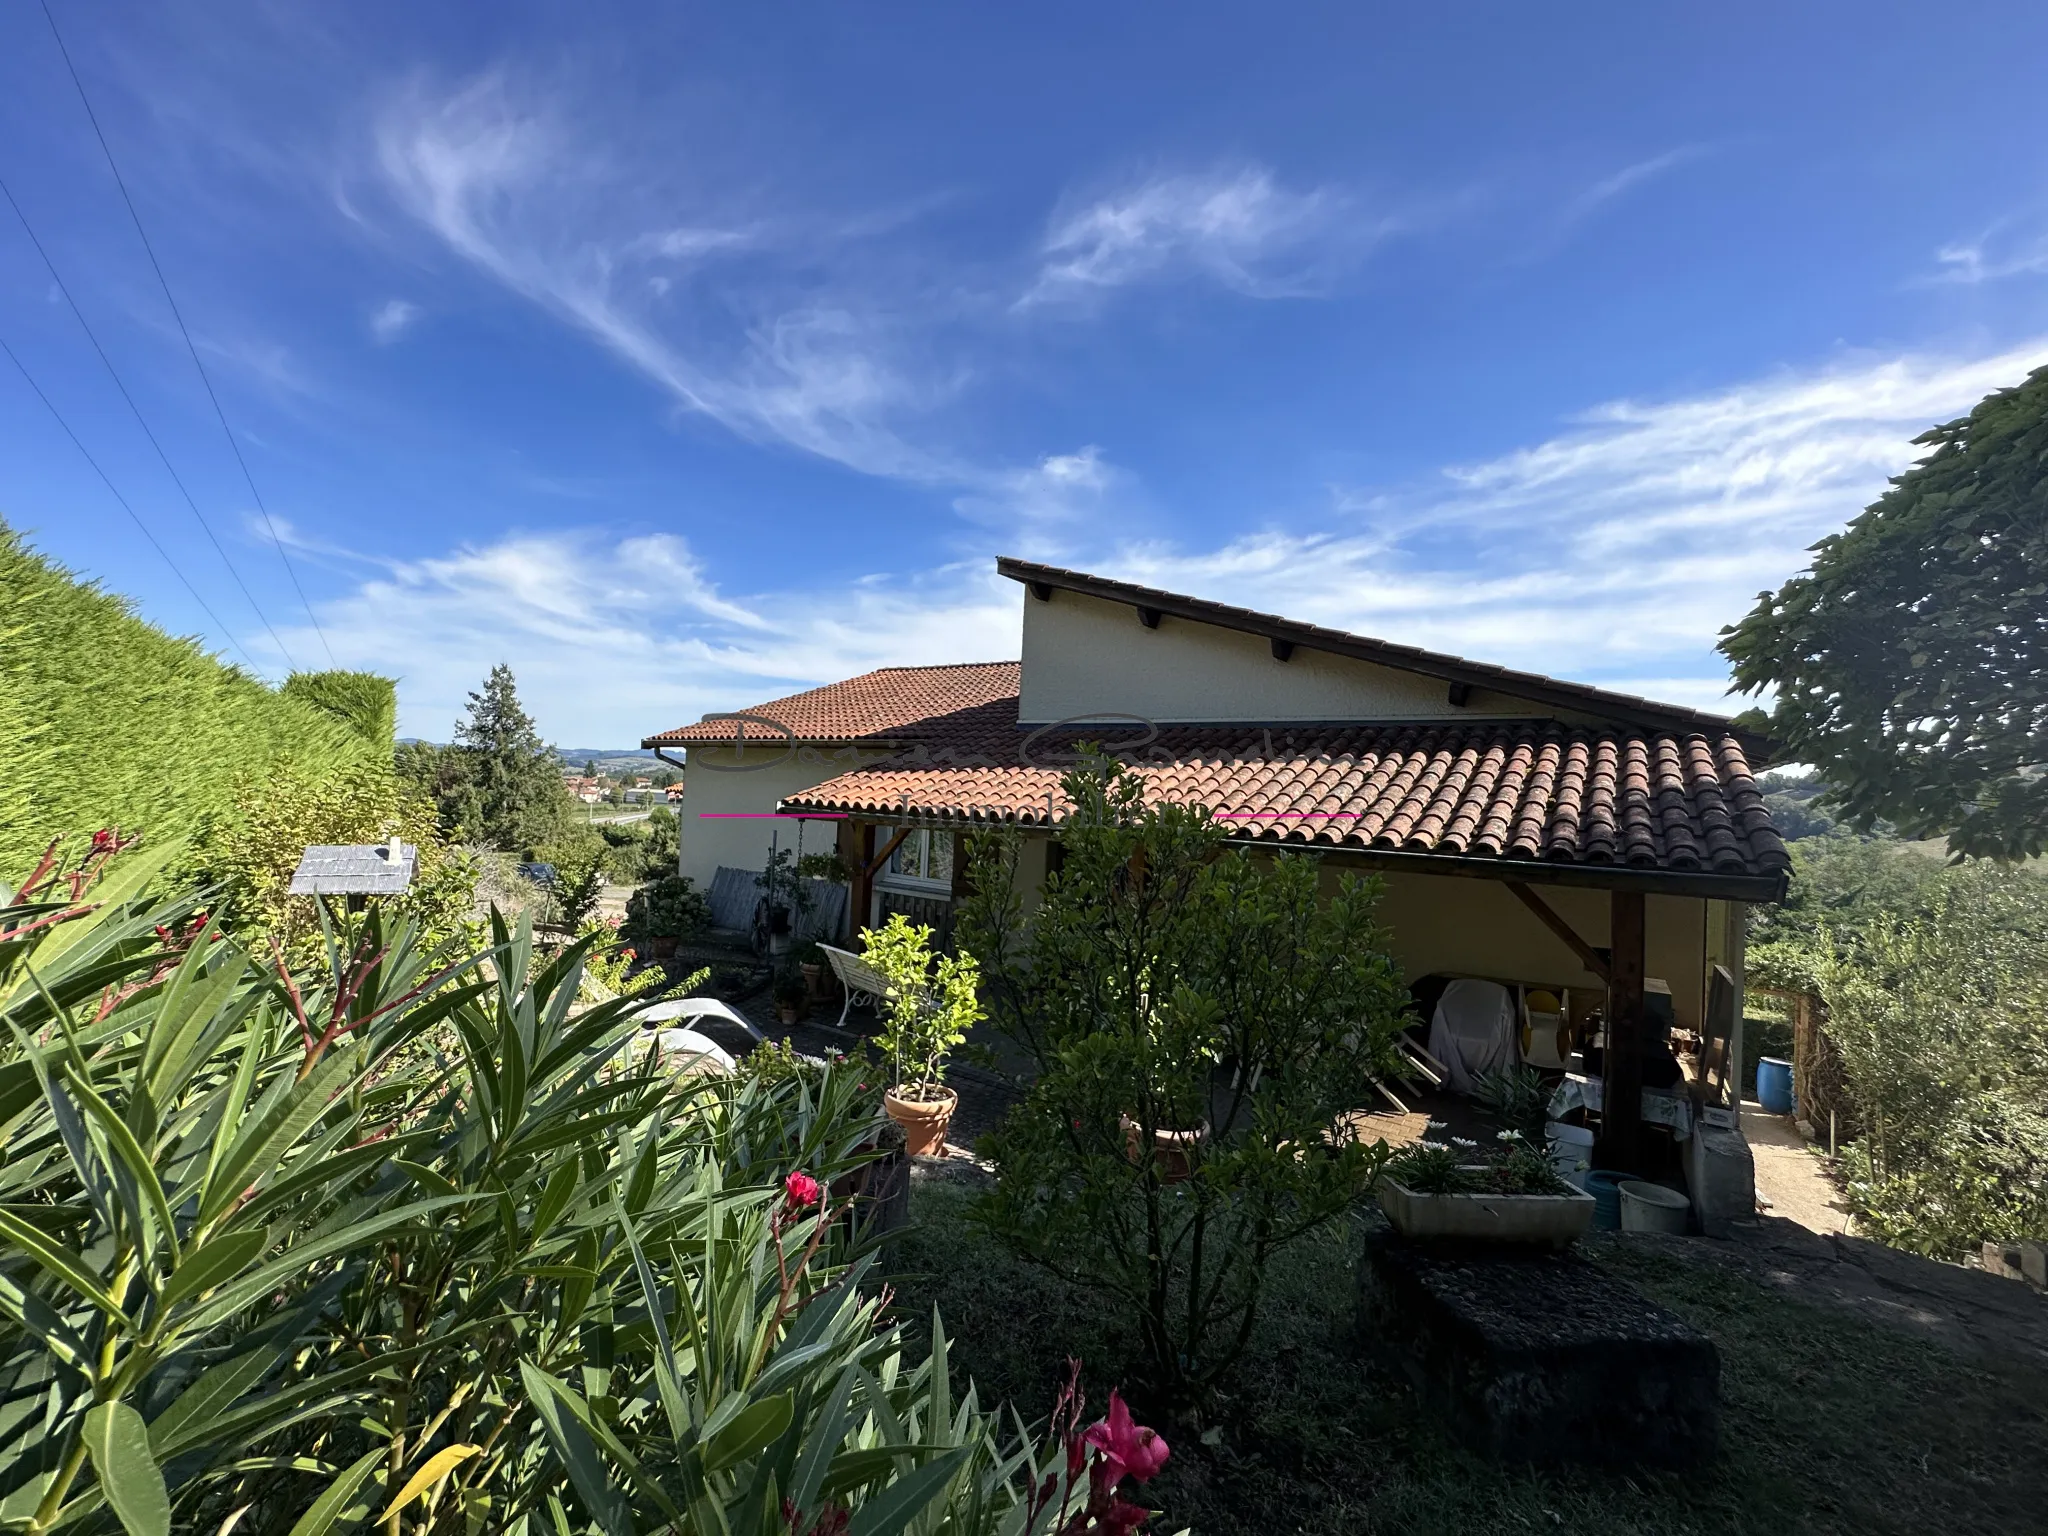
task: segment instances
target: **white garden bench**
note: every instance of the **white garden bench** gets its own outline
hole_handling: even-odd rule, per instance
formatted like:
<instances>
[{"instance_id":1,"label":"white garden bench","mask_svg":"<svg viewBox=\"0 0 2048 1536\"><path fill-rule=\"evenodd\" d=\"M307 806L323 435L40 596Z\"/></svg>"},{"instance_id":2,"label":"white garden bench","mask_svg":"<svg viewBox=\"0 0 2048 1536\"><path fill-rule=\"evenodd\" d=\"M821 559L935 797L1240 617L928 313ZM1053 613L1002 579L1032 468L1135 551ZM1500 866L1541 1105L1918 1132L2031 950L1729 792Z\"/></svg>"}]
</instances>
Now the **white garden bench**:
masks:
<instances>
[{"instance_id":1,"label":"white garden bench","mask_svg":"<svg viewBox=\"0 0 2048 1536\"><path fill-rule=\"evenodd\" d=\"M844 1028L846 1019L858 995L868 996L878 1009L887 1000L892 986L885 977L860 955L820 943L820 948L845 993L846 1001L834 1028Z\"/></svg>"}]
</instances>

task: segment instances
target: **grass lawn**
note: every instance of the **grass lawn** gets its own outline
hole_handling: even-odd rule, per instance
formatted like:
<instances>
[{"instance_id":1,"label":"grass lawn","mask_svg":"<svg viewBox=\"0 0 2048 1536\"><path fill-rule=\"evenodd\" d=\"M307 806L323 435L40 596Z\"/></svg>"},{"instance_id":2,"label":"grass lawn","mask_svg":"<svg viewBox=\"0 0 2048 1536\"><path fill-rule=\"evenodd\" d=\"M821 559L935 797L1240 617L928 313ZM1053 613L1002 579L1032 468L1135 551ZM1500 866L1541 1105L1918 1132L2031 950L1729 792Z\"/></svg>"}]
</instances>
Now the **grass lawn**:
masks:
<instances>
[{"instance_id":1,"label":"grass lawn","mask_svg":"<svg viewBox=\"0 0 2048 1536\"><path fill-rule=\"evenodd\" d=\"M1403 1379L1374 1361L1355 1330L1353 1305L1357 1228L1311 1237L1275 1266L1257 1341L1206 1434L1162 1424L1174 1456L1146 1494L1163 1512L1153 1531L1293 1533L1565 1531L1590 1536L1648 1533L1846 1533L2048 1530L2048 1384L1976 1368L1919 1342L1761 1290L1737 1276L1634 1250L1621 1238L1586 1245L1586 1252L1713 1336L1722 1354L1722 1453L1708 1469L1687 1475L1508 1470L1463 1451L1429 1420ZM1066 1355L1083 1357L1092 1413L1124 1375L1119 1320L1097 1301L1011 1259L969 1221L970 1188L921 1180L911 1206L916 1229L895 1252L899 1300L914 1319L940 1306L958 1369L972 1373L985 1401L1011 1401L1029 1422L1043 1418Z\"/></svg>"}]
</instances>

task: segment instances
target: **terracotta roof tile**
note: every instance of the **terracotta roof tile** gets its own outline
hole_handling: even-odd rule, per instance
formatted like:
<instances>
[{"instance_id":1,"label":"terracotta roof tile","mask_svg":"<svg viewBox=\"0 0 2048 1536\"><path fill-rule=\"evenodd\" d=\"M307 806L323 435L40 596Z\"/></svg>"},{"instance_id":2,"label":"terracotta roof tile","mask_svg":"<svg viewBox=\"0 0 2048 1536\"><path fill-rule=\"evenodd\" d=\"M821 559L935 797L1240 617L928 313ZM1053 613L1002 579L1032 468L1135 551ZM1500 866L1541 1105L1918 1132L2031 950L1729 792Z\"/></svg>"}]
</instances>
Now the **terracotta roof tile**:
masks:
<instances>
[{"instance_id":1,"label":"terracotta roof tile","mask_svg":"<svg viewBox=\"0 0 2048 1536\"><path fill-rule=\"evenodd\" d=\"M1568 727L1550 721L1485 721L1272 727L1253 725L1170 725L1124 757L1146 777L1153 798L1207 806L1240 836L1275 844L1386 849L1755 877L1778 877L1790 864L1736 736ZM888 760L840 776L782 801L785 809L1047 826L1070 810L1059 781L1074 742L1039 739L1025 763L1014 698L1003 698L918 723L918 740Z\"/></svg>"},{"instance_id":2,"label":"terracotta roof tile","mask_svg":"<svg viewBox=\"0 0 2048 1536\"><path fill-rule=\"evenodd\" d=\"M953 728L948 723L962 711L997 701L1014 701L1021 687L1019 661L883 668L847 680L756 705L735 713L760 717L779 723L795 741L915 740ZM729 742L738 739L741 727L729 718L680 727L643 740L643 748ZM751 723L745 727L749 740L777 734Z\"/></svg>"}]
</instances>

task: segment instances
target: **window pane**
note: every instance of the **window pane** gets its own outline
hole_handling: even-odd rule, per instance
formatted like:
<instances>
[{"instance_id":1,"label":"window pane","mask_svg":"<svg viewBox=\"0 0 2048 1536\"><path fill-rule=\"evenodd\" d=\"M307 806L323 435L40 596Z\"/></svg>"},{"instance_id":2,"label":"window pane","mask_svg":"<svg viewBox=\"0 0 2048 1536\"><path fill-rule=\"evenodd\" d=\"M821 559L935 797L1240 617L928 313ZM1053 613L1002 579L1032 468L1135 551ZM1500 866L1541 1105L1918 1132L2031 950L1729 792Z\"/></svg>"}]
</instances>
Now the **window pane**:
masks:
<instances>
[{"instance_id":1,"label":"window pane","mask_svg":"<svg viewBox=\"0 0 2048 1536\"><path fill-rule=\"evenodd\" d=\"M929 852L927 864L927 876L932 880L950 882L952 875L953 851L953 833L934 831L929 834Z\"/></svg>"},{"instance_id":2,"label":"window pane","mask_svg":"<svg viewBox=\"0 0 2048 1536\"><path fill-rule=\"evenodd\" d=\"M920 831L912 831L903 840L891 855L889 867L891 873L904 876L917 877L922 873L923 842L925 834Z\"/></svg>"}]
</instances>

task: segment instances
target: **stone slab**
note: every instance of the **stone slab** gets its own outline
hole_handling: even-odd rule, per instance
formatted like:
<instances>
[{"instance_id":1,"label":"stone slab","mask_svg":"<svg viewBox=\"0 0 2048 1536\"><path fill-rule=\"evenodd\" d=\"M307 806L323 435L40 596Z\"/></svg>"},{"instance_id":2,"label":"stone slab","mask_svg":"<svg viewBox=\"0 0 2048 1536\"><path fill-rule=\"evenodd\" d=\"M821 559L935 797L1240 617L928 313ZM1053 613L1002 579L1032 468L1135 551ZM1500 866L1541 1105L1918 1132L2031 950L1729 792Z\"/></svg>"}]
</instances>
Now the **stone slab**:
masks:
<instances>
[{"instance_id":1,"label":"stone slab","mask_svg":"<svg viewBox=\"0 0 2048 1536\"><path fill-rule=\"evenodd\" d=\"M1360 1271L1360 1320L1367 1344L1389 1353L1428 1403L1469 1447L1501 1461L1685 1468L1710 1460L1717 1444L1719 1359L1712 1340L1617 1278L1574 1255L1413 1244L1391 1232L1369 1233Z\"/></svg>"}]
</instances>

